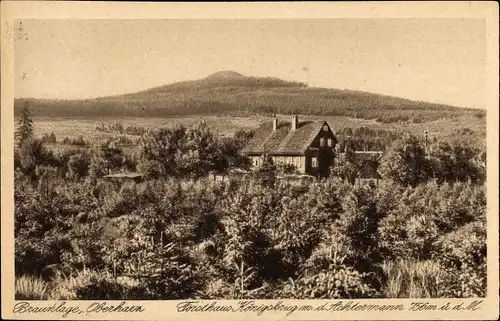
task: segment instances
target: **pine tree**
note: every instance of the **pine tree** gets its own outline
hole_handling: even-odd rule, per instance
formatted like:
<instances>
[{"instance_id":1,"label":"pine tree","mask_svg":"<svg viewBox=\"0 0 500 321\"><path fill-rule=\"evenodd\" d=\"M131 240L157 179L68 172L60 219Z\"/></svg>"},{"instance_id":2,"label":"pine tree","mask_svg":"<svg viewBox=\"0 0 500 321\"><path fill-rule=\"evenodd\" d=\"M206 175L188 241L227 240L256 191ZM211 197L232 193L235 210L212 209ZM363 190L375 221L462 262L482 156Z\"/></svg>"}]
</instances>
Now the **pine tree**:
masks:
<instances>
[{"instance_id":1,"label":"pine tree","mask_svg":"<svg viewBox=\"0 0 500 321\"><path fill-rule=\"evenodd\" d=\"M394 146L384 157L380 165L380 172L383 177L390 179L404 186L410 186L415 187L419 184L425 182L432 177L431 165L429 160L426 156L425 148L418 138L412 135L410 135L397 142Z\"/></svg>"},{"instance_id":2,"label":"pine tree","mask_svg":"<svg viewBox=\"0 0 500 321\"><path fill-rule=\"evenodd\" d=\"M16 143L16 147L19 148L25 140L29 138L33 138L33 122L31 118L31 114L28 101L26 102L23 107L21 111L18 127L15 134Z\"/></svg>"},{"instance_id":3,"label":"pine tree","mask_svg":"<svg viewBox=\"0 0 500 321\"><path fill-rule=\"evenodd\" d=\"M277 169L277 168L272 159L269 155L265 155L262 162L261 166L257 169L255 174L258 179L258 180L262 186L270 187L274 187L276 181Z\"/></svg>"},{"instance_id":4,"label":"pine tree","mask_svg":"<svg viewBox=\"0 0 500 321\"><path fill-rule=\"evenodd\" d=\"M49 137L49 142L53 144L56 144L57 143L57 139L54 133L52 131Z\"/></svg>"}]
</instances>

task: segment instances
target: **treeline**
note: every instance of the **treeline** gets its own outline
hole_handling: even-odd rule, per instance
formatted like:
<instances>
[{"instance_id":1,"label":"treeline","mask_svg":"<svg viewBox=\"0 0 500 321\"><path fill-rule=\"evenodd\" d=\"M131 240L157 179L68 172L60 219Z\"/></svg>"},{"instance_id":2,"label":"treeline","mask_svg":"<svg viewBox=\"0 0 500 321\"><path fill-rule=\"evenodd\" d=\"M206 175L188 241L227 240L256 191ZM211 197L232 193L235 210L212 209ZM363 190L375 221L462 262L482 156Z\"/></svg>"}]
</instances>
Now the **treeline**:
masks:
<instances>
[{"instance_id":1,"label":"treeline","mask_svg":"<svg viewBox=\"0 0 500 321\"><path fill-rule=\"evenodd\" d=\"M24 103L31 104L35 116L70 117L103 117L107 116L150 117L157 117L213 114L224 115L249 115L262 113L343 116L366 119L373 119L384 123L405 122L420 123L445 118L451 118L463 116L474 116L483 119L486 114L484 110L459 108L445 105L414 101L400 98L354 91L318 88L310 88L301 84L278 82L259 78L253 81L231 79L212 81L196 81L163 86L137 93L119 96L85 100L61 100L15 99L15 114L18 114Z\"/></svg>"},{"instance_id":2,"label":"treeline","mask_svg":"<svg viewBox=\"0 0 500 321\"><path fill-rule=\"evenodd\" d=\"M207 176L210 171L220 174L226 173L230 168L239 167L247 168L250 164L246 157L241 156L239 152L245 145L253 133L240 130L231 137L221 138L215 133L210 130L206 123L202 122L190 128L178 126L172 129L164 128L149 132L141 137L138 144L138 155L139 161L137 169L149 178L172 177L180 177L197 179Z\"/></svg>"},{"instance_id":3,"label":"treeline","mask_svg":"<svg viewBox=\"0 0 500 321\"><path fill-rule=\"evenodd\" d=\"M26 177L36 180L40 173L46 173L51 179L56 178L68 177L72 179L89 177L95 179L117 171L141 171L147 178L170 177L191 177L196 179L205 176L210 172L225 174L230 167L248 167L247 159L238 154L253 133L240 130L231 137L219 137L216 133L212 132L204 122L200 123L189 129L183 126L178 126L172 129L164 128L148 132L140 137L135 149L126 151L119 146L126 138L122 136L100 140L92 143L87 142L81 137L75 140L66 142L67 138L61 142L70 144L80 148L71 149L58 153L46 148L44 139L38 140L33 137L33 124L28 106L24 107L19 122L19 126L16 132L15 168L21 170ZM44 136L49 138L51 142L57 138L53 134Z\"/></svg>"},{"instance_id":4,"label":"treeline","mask_svg":"<svg viewBox=\"0 0 500 321\"><path fill-rule=\"evenodd\" d=\"M383 178L396 182L401 185L414 187L432 181L439 183L467 182L471 184L484 184L486 177L486 150L476 147L455 142L441 141L429 142L426 147L425 141L407 133L392 143L382 157L378 155L362 155L356 154L357 140L350 140L346 142L342 157L337 159L331 171L335 175L353 184L357 178L362 177L363 165L367 163Z\"/></svg>"},{"instance_id":5,"label":"treeline","mask_svg":"<svg viewBox=\"0 0 500 321\"><path fill-rule=\"evenodd\" d=\"M125 127L120 123L116 123L111 125L105 126L103 122L100 126L98 124L95 128L95 131L99 132L114 133L124 134L136 136L140 136L146 133L147 131L148 130L143 127L139 126L129 126Z\"/></svg>"}]
</instances>

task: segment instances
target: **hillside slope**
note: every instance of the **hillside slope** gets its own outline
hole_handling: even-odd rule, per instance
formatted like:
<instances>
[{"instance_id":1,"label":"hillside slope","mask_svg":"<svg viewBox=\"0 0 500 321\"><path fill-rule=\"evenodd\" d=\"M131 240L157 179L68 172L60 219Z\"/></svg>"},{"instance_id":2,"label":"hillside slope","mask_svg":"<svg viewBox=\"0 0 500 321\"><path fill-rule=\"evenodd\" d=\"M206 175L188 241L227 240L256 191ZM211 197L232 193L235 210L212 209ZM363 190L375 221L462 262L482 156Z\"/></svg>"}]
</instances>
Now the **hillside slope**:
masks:
<instances>
[{"instance_id":1,"label":"hillside slope","mask_svg":"<svg viewBox=\"0 0 500 321\"><path fill-rule=\"evenodd\" d=\"M357 91L321 88L312 88L303 83L292 82L274 78L248 77L232 71L221 71L199 80L180 82L153 88L135 93L100 98L79 100L15 99L15 113L28 101L35 116L62 117L105 117L109 116L158 117L211 114L230 115L269 114L268 113L340 116L373 119L384 122L407 121L420 122L442 118L469 115L484 117L486 112L476 109L466 109L445 105L429 103Z\"/></svg>"}]
</instances>

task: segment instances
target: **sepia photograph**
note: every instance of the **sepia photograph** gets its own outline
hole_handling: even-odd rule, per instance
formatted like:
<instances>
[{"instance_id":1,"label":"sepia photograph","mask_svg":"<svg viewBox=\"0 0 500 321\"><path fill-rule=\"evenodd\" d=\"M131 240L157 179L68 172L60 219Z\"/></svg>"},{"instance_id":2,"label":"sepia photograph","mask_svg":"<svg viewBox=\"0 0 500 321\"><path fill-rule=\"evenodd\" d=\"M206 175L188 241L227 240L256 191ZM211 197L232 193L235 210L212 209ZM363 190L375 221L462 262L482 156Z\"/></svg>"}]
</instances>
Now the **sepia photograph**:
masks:
<instances>
[{"instance_id":1,"label":"sepia photograph","mask_svg":"<svg viewBox=\"0 0 500 321\"><path fill-rule=\"evenodd\" d=\"M487 153L492 152L486 140L489 105L486 74L488 67L487 30L484 18L428 18L148 19L13 19L13 146L12 159L14 300L31 302L39 300L187 300L184 306L203 300L317 300L398 299L457 299L486 298L488 289L487 220Z\"/></svg>"}]
</instances>

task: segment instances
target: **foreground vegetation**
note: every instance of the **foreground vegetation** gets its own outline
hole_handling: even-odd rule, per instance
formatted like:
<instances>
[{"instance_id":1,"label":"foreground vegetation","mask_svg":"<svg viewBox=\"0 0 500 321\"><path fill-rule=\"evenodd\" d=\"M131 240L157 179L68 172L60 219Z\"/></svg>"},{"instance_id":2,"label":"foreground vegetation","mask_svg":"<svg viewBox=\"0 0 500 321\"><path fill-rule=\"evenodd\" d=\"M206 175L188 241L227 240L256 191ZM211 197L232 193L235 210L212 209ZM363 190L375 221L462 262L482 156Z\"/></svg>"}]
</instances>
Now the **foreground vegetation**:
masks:
<instances>
[{"instance_id":1,"label":"foreground vegetation","mask_svg":"<svg viewBox=\"0 0 500 321\"><path fill-rule=\"evenodd\" d=\"M89 299L276 298L471 297L484 296L486 289L486 237L485 154L483 150L450 142L436 142L426 149L423 141L411 135L392 141L381 161L380 172L385 179L378 185L352 185L349 175L356 174L354 163L348 158L335 173L339 176L310 183L278 179L281 169L268 160L250 176L233 176L223 181L213 181L206 176L209 172L228 173L233 168L246 168L247 162L237 153L251 134L243 131L231 137L221 138L203 124L192 127L163 128L141 134L134 153L127 153L110 142L90 142L91 147L56 153L46 148L41 140L33 138L33 123L25 109L16 135L15 170L15 244L16 298L21 299ZM141 170L147 178L142 182L117 182L104 179L105 174L122 170ZM357 148L346 142L348 150Z\"/></svg>"},{"instance_id":2,"label":"foreground vegetation","mask_svg":"<svg viewBox=\"0 0 500 321\"><path fill-rule=\"evenodd\" d=\"M256 180L223 182L168 180L152 180L141 184L129 183L120 185L100 180L55 183L48 193L25 182L17 175L16 180L16 274L21 278L16 289L21 297L65 299L142 299L209 298L345 298L378 297L462 297L485 295L486 273L485 195L483 187L464 183L446 184L428 183L415 188L388 183L377 187L355 186L333 179L306 185L278 182L272 187ZM44 279L31 285L25 280L28 275Z\"/></svg>"}]
</instances>

